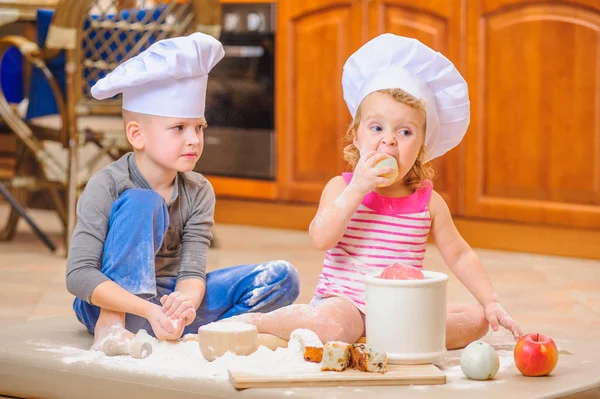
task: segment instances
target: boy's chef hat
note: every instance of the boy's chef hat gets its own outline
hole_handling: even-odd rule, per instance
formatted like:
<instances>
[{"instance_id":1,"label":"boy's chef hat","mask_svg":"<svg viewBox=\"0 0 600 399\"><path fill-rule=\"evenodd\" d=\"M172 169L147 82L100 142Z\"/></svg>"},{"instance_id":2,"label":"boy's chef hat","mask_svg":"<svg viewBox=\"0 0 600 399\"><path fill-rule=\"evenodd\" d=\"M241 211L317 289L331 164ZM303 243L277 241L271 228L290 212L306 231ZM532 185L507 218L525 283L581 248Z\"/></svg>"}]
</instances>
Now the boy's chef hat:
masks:
<instances>
[{"instance_id":1,"label":"boy's chef hat","mask_svg":"<svg viewBox=\"0 0 600 399\"><path fill-rule=\"evenodd\" d=\"M162 40L155 43L138 55L124 62L95 84L91 90L92 95L99 100L113 97L119 93L123 93L122 105L123 109L134 112L166 117L195 118L204 117L205 103L208 74L211 70L224 56L224 49L220 42L213 37L202 33L195 33L188 36Z\"/></svg>"},{"instance_id":2,"label":"boy's chef hat","mask_svg":"<svg viewBox=\"0 0 600 399\"><path fill-rule=\"evenodd\" d=\"M440 53L433 50L415 39L403 37L388 33L378 36L365 44L348 59L344 66L342 80L344 98L353 118L363 99L370 93L383 89L399 88L425 102L427 118L425 139L426 153L426 161L440 156L459 144L467 130L470 120L470 107L467 84L452 63Z\"/></svg>"}]
</instances>

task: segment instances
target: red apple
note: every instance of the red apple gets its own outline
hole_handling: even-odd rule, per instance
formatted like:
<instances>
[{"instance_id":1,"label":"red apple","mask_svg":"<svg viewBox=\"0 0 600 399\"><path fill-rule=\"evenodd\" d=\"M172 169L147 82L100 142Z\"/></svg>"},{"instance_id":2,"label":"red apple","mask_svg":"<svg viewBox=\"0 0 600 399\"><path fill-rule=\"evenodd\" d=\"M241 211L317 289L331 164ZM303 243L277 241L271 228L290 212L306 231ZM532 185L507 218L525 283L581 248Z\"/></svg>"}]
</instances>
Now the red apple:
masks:
<instances>
[{"instance_id":1,"label":"red apple","mask_svg":"<svg viewBox=\"0 0 600 399\"><path fill-rule=\"evenodd\" d=\"M519 371L525 376L544 376L549 374L555 367L558 361L559 353L555 342L548 336L536 333L532 333L523 336L519 339L514 349L514 358L515 364Z\"/></svg>"}]
</instances>

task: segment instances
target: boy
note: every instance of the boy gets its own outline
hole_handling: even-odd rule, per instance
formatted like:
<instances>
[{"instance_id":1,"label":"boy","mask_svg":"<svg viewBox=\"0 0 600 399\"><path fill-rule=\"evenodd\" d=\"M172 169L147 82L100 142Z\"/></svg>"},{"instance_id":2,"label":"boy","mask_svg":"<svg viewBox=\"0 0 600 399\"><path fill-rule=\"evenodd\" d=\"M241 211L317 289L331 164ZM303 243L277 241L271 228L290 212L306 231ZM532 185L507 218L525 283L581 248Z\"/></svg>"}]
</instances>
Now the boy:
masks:
<instances>
[{"instance_id":1,"label":"boy","mask_svg":"<svg viewBox=\"0 0 600 399\"><path fill-rule=\"evenodd\" d=\"M205 269L214 211L215 198L212 186L203 176L192 171L203 151L204 110L208 73L224 56L223 46L215 39L200 32L189 36L159 41L137 56L120 65L92 88L93 97L101 100L123 93L123 115L127 137L134 150L92 176L79 200L77 210L78 220L70 247L67 268L67 288L76 298L73 307L78 318L95 337L93 349L100 349L103 339L113 332L128 340L141 328L161 339L176 339L204 324L239 314L259 310L265 312L293 303L299 292L299 277L294 267L285 261L276 261L258 265L244 265L217 270L206 274Z\"/></svg>"}]
</instances>

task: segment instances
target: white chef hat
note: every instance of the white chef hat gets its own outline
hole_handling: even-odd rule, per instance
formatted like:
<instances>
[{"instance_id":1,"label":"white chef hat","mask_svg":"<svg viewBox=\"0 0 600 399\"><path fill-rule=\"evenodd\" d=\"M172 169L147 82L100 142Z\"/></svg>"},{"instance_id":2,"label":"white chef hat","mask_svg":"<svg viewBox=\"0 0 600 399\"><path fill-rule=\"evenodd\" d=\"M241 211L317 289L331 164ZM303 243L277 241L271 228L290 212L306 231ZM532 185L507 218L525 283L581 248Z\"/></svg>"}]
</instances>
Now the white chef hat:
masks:
<instances>
[{"instance_id":1,"label":"white chef hat","mask_svg":"<svg viewBox=\"0 0 600 399\"><path fill-rule=\"evenodd\" d=\"M162 40L153 44L140 54L122 63L92 87L91 92L94 97L100 100L112 97L123 92L122 105L123 109L134 112L167 117L194 118L204 117L206 91L209 71L224 57L224 49L220 42L213 37L202 33L195 33L188 36Z\"/></svg>"},{"instance_id":2,"label":"white chef hat","mask_svg":"<svg viewBox=\"0 0 600 399\"><path fill-rule=\"evenodd\" d=\"M415 39L403 37L388 33L380 35L368 42L353 54L344 65L342 80L344 98L353 118L363 99L370 93L384 89L399 88L425 102L427 118L425 138L426 161L442 155L460 143L468 127L470 120L470 106L467 84L453 64L440 53L433 50Z\"/></svg>"}]
</instances>

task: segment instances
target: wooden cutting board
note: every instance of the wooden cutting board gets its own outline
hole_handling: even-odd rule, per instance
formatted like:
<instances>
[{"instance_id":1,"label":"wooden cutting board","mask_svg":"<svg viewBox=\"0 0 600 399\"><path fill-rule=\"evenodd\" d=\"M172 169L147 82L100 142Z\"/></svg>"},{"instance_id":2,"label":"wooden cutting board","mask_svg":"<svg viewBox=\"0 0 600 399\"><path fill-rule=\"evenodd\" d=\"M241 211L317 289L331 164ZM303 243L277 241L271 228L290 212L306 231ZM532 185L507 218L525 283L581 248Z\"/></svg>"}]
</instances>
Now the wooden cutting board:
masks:
<instances>
[{"instance_id":1,"label":"wooden cutting board","mask_svg":"<svg viewBox=\"0 0 600 399\"><path fill-rule=\"evenodd\" d=\"M433 364L427 365L388 365L388 372L384 374L362 372L354 370L348 370L341 372L302 372L263 375L229 370L229 377L235 389L257 388L298 387L317 386L321 387L330 386L355 386L394 385L427 385L446 384L446 375Z\"/></svg>"}]
</instances>

